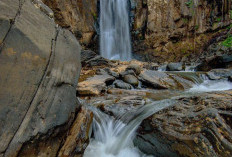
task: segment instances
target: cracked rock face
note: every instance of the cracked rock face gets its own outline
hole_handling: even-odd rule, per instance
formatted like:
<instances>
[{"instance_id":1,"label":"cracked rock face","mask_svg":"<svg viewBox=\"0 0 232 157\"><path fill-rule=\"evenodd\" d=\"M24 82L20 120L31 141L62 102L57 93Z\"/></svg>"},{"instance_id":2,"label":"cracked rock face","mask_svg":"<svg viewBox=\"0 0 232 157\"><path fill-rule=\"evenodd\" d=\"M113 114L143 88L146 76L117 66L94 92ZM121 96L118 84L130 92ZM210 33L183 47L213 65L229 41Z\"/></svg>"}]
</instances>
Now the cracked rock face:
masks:
<instances>
[{"instance_id":1,"label":"cracked rock face","mask_svg":"<svg viewBox=\"0 0 232 157\"><path fill-rule=\"evenodd\" d=\"M80 61L80 46L74 35L68 31L56 26L55 22L45 13L30 0L1 0L0 5L0 88L0 156L16 156L25 149L25 144L29 149L31 143L35 144L44 140L44 145L38 146L37 157L38 153L49 146L52 151L51 156L55 156L59 149L62 138L56 138L56 136L65 138L65 133L70 127L77 114L76 113L80 107L76 97L76 88L81 68Z\"/></svg>"}]
</instances>

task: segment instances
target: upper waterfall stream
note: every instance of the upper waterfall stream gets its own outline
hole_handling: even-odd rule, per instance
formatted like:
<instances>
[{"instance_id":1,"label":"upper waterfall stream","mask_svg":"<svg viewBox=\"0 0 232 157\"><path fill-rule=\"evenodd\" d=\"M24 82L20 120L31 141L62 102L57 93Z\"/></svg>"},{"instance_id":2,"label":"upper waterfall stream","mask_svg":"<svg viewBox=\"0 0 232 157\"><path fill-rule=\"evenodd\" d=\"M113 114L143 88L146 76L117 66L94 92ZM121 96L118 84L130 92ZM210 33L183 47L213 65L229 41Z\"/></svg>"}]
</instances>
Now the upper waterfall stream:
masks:
<instances>
[{"instance_id":1,"label":"upper waterfall stream","mask_svg":"<svg viewBox=\"0 0 232 157\"><path fill-rule=\"evenodd\" d=\"M126 60L131 60L131 46L130 33L129 24L128 5L128 1L126 0L102 0L100 3L100 49L101 55L105 58L110 59L128 61Z\"/></svg>"}]
</instances>

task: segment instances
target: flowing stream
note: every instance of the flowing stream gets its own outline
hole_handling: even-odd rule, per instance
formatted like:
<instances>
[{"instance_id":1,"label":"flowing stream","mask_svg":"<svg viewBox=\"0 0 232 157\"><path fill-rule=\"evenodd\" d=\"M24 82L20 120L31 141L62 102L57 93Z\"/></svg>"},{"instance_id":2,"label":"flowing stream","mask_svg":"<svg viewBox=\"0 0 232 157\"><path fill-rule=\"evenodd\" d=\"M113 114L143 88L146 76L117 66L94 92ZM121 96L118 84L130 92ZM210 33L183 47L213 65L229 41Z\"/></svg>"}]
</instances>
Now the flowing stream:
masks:
<instances>
[{"instance_id":1,"label":"flowing stream","mask_svg":"<svg viewBox=\"0 0 232 157\"><path fill-rule=\"evenodd\" d=\"M199 93L202 92L206 92L221 91L232 89L232 83L225 80L220 81L204 80L205 81L201 84L196 84L188 91L191 92Z\"/></svg>"},{"instance_id":2,"label":"flowing stream","mask_svg":"<svg viewBox=\"0 0 232 157\"><path fill-rule=\"evenodd\" d=\"M87 106L94 114L94 118L92 126L93 128L93 138L90 139L90 142L84 153L84 157L147 157L148 155L143 154L139 149L134 146L133 141L136 134L136 130L143 120L157 112L168 107L175 104L176 100L173 98L164 99L164 100L155 101L140 108L136 111L134 113L130 112L117 118L112 117L102 112L93 106ZM102 56L108 59L128 61L131 60L131 47L129 23L128 6L128 0L100 0L100 51ZM179 72L178 74L191 80L196 84L190 89L184 92L181 92L177 95L181 96L190 95L193 93L215 91L225 90L232 89L232 84L227 81L211 81L201 77L198 77L198 73L191 73ZM190 66L188 71L192 71ZM165 69L158 69L162 71Z\"/></svg>"},{"instance_id":3,"label":"flowing stream","mask_svg":"<svg viewBox=\"0 0 232 157\"><path fill-rule=\"evenodd\" d=\"M101 54L104 58L116 60L121 60L126 61L131 60L131 46L130 33L129 24L128 5L128 1L126 0L101 0L100 3L100 50Z\"/></svg>"},{"instance_id":4,"label":"flowing stream","mask_svg":"<svg viewBox=\"0 0 232 157\"><path fill-rule=\"evenodd\" d=\"M175 103L175 100L169 99L170 100L165 100L154 102L150 104L144 106L137 110L136 113L127 113L117 120L103 113L94 107L90 107L95 114L95 119L94 117L93 125L94 139L91 139L90 143L87 148L84 154L84 157L127 157L148 157L148 156L140 152L138 148L133 145L133 141L135 134L136 130L142 121L153 114L161 110L170 106ZM134 114L135 116L130 119L126 119L128 114ZM130 122L123 123L120 119L123 119Z\"/></svg>"},{"instance_id":5,"label":"flowing stream","mask_svg":"<svg viewBox=\"0 0 232 157\"><path fill-rule=\"evenodd\" d=\"M93 130L94 138L91 138L90 142L84 153L84 157L148 157L148 155L143 154L139 149L134 146L133 141L136 134L136 130L143 120L157 112L170 106L176 103L175 97L171 97L173 98L155 101L140 108L135 112L133 113L128 112L120 117L114 118L102 112L93 106L88 106L88 108L94 112ZM196 83L191 89L187 90L178 96L182 96L191 95L200 92L205 92L227 90L232 89L232 83L224 80L214 81L205 79L200 83Z\"/></svg>"}]
</instances>

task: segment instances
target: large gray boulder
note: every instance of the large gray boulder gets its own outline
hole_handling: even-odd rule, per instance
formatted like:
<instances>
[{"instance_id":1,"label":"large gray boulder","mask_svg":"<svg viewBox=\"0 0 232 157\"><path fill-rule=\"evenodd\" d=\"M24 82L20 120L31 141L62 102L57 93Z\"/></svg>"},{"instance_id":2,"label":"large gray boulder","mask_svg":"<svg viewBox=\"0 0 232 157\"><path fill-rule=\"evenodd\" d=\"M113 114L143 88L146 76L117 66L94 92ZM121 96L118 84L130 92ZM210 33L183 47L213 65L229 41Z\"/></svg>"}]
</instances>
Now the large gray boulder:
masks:
<instances>
[{"instance_id":1,"label":"large gray boulder","mask_svg":"<svg viewBox=\"0 0 232 157\"><path fill-rule=\"evenodd\" d=\"M116 88L127 89L133 89L133 86L130 84L126 83L121 80L115 80L113 84Z\"/></svg>"},{"instance_id":2,"label":"large gray boulder","mask_svg":"<svg viewBox=\"0 0 232 157\"><path fill-rule=\"evenodd\" d=\"M183 69L183 64L181 63L169 63L167 66L167 71L182 71Z\"/></svg>"},{"instance_id":3,"label":"large gray boulder","mask_svg":"<svg viewBox=\"0 0 232 157\"><path fill-rule=\"evenodd\" d=\"M135 87L137 87L139 83L138 79L133 75L125 75L123 79L125 82L130 84L134 86Z\"/></svg>"},{"instance_id":4,"label":"large gray boulder","mask_svg":"<svg viewBox=\"0 0 232 157\"><path fill-rule=\"evenodd\" d=\"M30 0L1 0L0 3L0 156L16 156L24 149L24 145L36 140L49 138L58 134L60 126L68 126L74 117L76 109L80 107L76 98L76 88L81 68L80 59L80 51L81 47L76 39L70 32L59 27L55 24L54 20L49 17L45 12ZM59 146L55 148L59 150Z\"/></svg>"}]
</instances>

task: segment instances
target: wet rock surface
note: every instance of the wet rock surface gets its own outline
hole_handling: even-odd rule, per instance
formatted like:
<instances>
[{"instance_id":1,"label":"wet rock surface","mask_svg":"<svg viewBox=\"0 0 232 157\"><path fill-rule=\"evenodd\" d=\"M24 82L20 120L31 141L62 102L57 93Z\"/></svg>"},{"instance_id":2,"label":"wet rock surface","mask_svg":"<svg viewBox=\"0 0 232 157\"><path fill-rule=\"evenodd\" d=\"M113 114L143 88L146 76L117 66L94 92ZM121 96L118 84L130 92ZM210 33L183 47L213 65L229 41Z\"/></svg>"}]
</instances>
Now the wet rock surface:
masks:
<instances>
[{"instance_id":1,"label":"wet rock surface","mask_svg":"<svg viewBox=\"0 0 232 157\"><path fill-rule=\"evenodd\" d=\"M94 95L96 96L102 93L107 92L107 90L113 87L124 89L133 89L131 88L139 89L142 87L148 89L148 88L155 89L172 89L181 90L188 89L192 87L196 80L201 79L199 74L185 73L165 72L152 70L148 70L150 68L147 63L136 61L140 69L136 71L135 69L131 67L135 61L127 62L114 61L113 63L111 60L111 63L105 66L92 66L92 70L90 70L86 67L83 67L81 75L80 83L78 85L77 90L79 95ZM135 67L138 68L138 66Z\"/></svg>"},{"instance_id":2,"label":"wet rock surface","mask_svg":"<svg viewBox=\"0 0 232 157\"><path fill-rule=\"evenodd\" d=\"M220 78L223 79L223 78L226 79L230 76L232 75L232 69L214 69L208 72L210 74L216 75L215 76Z\"/></svg>"},{"instance_id":3,"label":"wet rock surface","mask_svg":"<svg viewBox=\"0 0 232 157\"><path fill-rule=\"evenodd\" d=\"M141 81L146 83L157 89L167 89L171 86L174 86L175 84L174 80L170 79L169 75L163 72L154 71L148 70L143 71L140 75L140 77Z\"/></svg>"},{"instance_id":4,"label":"wet rock surface","mask_svg":"<svg viewBox=\"0 0 232 157\"><path fill-rule=\"evenodd\" d=\"M165 109L145 120L142 124L138 132L139 133L134 143L143 151L156 156L223 156L227 157L231 156L232 151L231 150L232 141L231 137L232 133L231 116L232 115L231 110L232 91L230 91L207 93L190 97L179 98L177 103L173 107Z\"/></svg>"},{"instance_id":5,"label":"wet rock surface","mask_svg":"<svg viewBox=\"0 0 232 157\"><path fill-rule=\"evenodd\" d=\"M151 87L157 89L185 89L190 88L193 84L193 80L183 77L180 75L173 73L162 72L158 71L145 70L139 75L139 79L148 87Z\"/></svg>"},{"instance_id":6,"label":"wet rock surface","mask_svg":"<svg viewBox=\"0 0 232 157\"><path fill-rule=\"evenodd\" d=\"M121 80L118 80L114 81L113 85L117 88L126 89L133 89L133 86L129 84L124 82Z\"/></svg>"},{"instance_id":7,"label":"wet rock surface","mask_svg":"<svg viewBox=\"0 0 232 157\"><path fill-rule=\"evenodd\" d=\"M113 72L117 78L112 85L110 84L106 85L105 91L93 97L88 96L82 97L86 104L90 104L98 108L105 113L121 120L126 123L138 116L136 112L142 107L153 102L168 99L175 102L171 107L164 109L148 118L143 121L139 128L134 142L137 147L146 154L163 157L164 156L215 156L230 156L231 151L230 147L232 142L231 137L232 134L230 121L231 117L231 111L232 90L226 91L206 93L192 93L189 89L197 84L201 84L204 80L225 81L230 78L231 69L214 69L208 72L174 72L170 71L166 72L151 70L149 66L143 62L136 62L140 67L141 71L138 76L133 68L128 68L135 61L127 62L113 61L114 66L99 70L95 76L102 75L109 75L109 71ZM125 82L124 77L130 75L140 80L141 84L133 88Z\"/></svg>"},{"instance_id":8,"label":"wet rock surface","mask_svg":"<svg viewBox=\"0 0 232 157\"><path fill-rule=\"evenodd\" d=\"M116 117L120 117L124 115L133 117L133 115L129 115L128 113L135 111L140 107L144 105L145 105L145 100L143 96L133 95L127 95L129 94L122 95L118 94L120 95L108 95L104 97L98 98L91 100L91 103L96 106L98 107L104 112ZM125 118L127 118L126 116Z\"/></svg>"},{"instance_id":9,"label":"wet rock surface","mask_svg":"<svg viewBox=\"0 0 232 157\"><path fill-rule=\"evenodd\" d=\"M183 64L181 63L169 63L167 66L167 71L182 71L183 69Z\"/></svg>"},{"instance_id":10,"label":"wet rock surface","mask_svg":"<svg viewBox=\"0 0 232 157\"><path fill-rule=\"evenodd\" d=\"M125 82L130 84L136 87L138 86L139 82L137 78L133 75L125 75L123 79Z\"/></svg>"}]
</instances>

